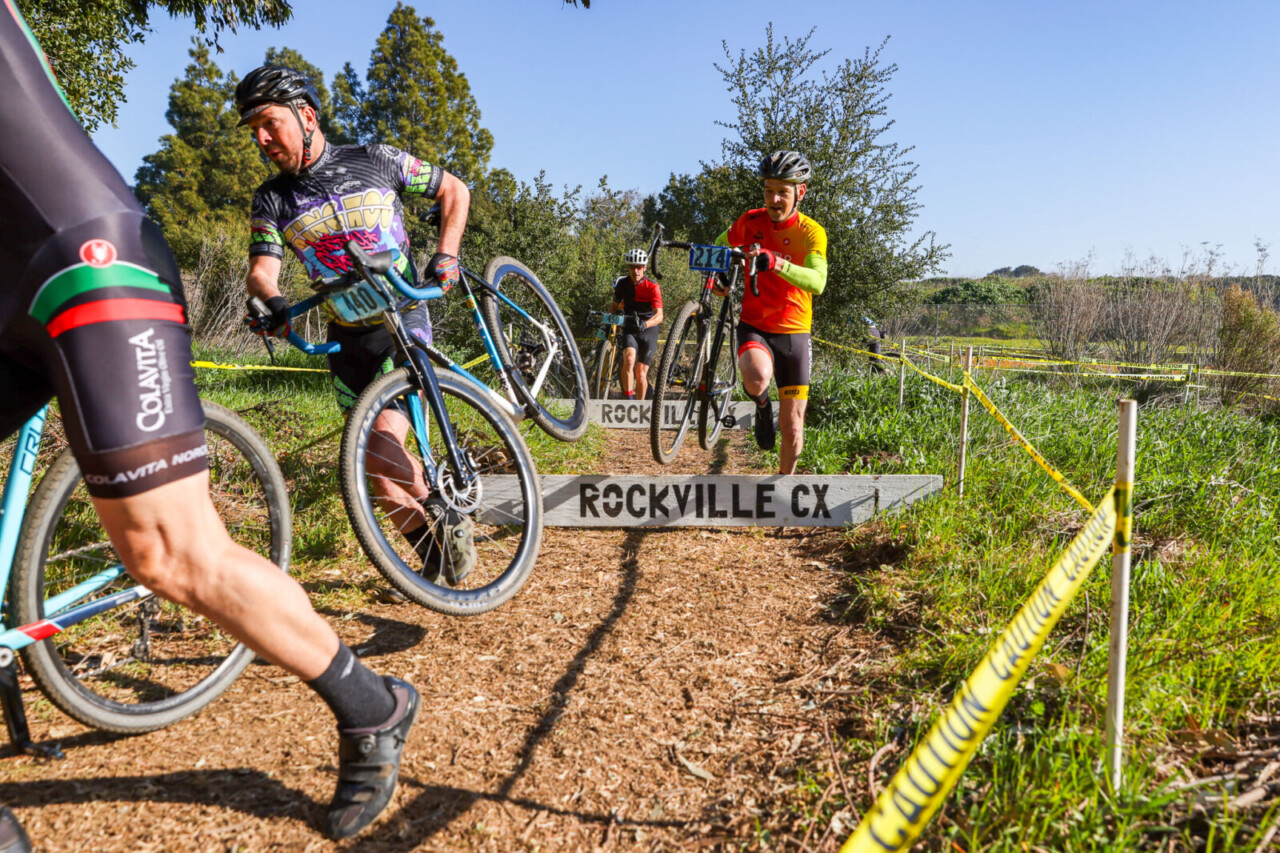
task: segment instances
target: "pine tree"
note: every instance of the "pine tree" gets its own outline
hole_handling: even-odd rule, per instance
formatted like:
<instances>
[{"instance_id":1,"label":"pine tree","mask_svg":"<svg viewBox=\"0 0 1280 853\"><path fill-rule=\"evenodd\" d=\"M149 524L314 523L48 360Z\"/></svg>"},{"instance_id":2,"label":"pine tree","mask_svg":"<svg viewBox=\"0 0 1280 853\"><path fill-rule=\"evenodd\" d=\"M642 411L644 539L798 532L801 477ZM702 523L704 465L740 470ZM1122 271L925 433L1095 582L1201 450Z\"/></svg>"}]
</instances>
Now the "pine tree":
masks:
<instances>
[{"instance_id":1,"label":"pine tree","mask_svg":"<svg viewBox=\"0 0 1280 853\"><path fill-rule=\"evenodd\" d=\"M159 223L183 267L190 263L198 247L200 224L216 219L235 219L246 222L254 189L275 170L263 160L245 129L236 127L239 117L233 105L234 78L226 77L211 59L207 44L193 39L190 65L172 87L166 117L174 132L162 137L160 150L143 158L144 165L137 170L135 192L150 215Z\"/></svg>"},{"instance_id":2,"label":"pine tree","mask_svg":"<svg viewBox=\"0 0 1280 853\"><path fill-rule=\"evenodd\" d=\"M480 126L481 114L465 76L458 69L457 61L443 48L443 35L430 17L419 18L413 8L400 3L391 14L374 48L363 86L349 65L334 81L337 122L342 129L361 141L386 143L397 146L468 181L483 180L494 140L490 132Z\"/></svg>"}]
</instances>

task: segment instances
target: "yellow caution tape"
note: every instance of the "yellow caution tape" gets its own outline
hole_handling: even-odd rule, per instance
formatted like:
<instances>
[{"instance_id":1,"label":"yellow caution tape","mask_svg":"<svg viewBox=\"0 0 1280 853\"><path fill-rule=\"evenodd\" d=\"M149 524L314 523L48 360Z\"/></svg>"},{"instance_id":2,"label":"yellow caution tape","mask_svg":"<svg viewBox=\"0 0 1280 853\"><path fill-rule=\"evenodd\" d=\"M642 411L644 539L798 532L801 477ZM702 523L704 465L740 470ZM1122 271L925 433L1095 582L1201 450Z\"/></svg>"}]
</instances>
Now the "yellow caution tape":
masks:
<instances>
[{"instance_id":1,"label":"yellow caution tape","mask_svg":"<svg viewBox=\"0 0 1280 853\"><path fill-rule=\"evenodd\" d=\"M461 365L462 368L468 370L484 362L489 360L489 356L486 354L478 357L470 361L465 364Z\"/></svg>"},{"instance_id":2,"label":"yellow caution tape","mask_svg":"<svg viewBox=\"0 0 1280 853\"><path fill-rule=\"evenodd\" d=\"M1260 378L1265 378L1280 379L1280 375L1234 371L1226 371L1207 368L1200 368L1197 372L1209 375L1232 376L1238 376Z\"/></svg>"},{"instance_id":3,"label":"yellow caution tape","mask_svg":"<svg viewBox=\"0 0 1280 853\"><path fill-rule=\"evenodd\" d=\"M979 401L1005 428L1014 440L1024 448L1032 457L1060 486L1088 511L1093 512L1093 507L1083 495L1066 482L1065 477L1048 463L1044 458L987 397L968 373L963 378L964 386L971 390Z\"/></svg>"},{"instance_id":4,"label":"yellow caution tape","mask_svg":"<svg viewBox=\"0 0 1280 853\"><path fill-rule=\"evenodd\" d=\"M933 375L926 372L914 365L909 359L904 356L901 361L913 371L942 386L959 393L964 393L964 388Z\"/></svg>"},{"instance_id":5,"label":"yellow caution tape","mask_svg":"<svg viewBox=\"0 0 1280 853\"><path fill-rule=\"evenodd\" d=\"M204 361L192 361L191 366L199 368L229 370L252 370L298 372L305 372L328 373L326 369L288 367L271 365L255 365L221 364Z\"/></svg>"},{"instance_id":6,"label":"yellow caution tape","mask_svg":"<svg viewBox=\"0 0 1280 853\"><path fill-rule=\"evenodd\" d=\"M908 850L957 783L979 745L992 728L1029 665L1092 570L1114 542L1117 528L1117 493L1113 487L1053 567L968 679L961 685L949 707L891 781L841 849L841 853L885 853Z\"/></svg>"}]
</instances>

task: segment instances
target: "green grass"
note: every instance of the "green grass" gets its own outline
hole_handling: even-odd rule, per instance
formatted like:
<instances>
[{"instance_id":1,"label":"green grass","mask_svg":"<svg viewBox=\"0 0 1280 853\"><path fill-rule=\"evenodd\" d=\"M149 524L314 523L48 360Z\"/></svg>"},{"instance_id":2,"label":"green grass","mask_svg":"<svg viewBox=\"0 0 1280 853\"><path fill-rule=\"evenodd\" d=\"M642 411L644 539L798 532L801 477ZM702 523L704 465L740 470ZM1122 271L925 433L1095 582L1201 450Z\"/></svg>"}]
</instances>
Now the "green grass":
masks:
<instances>
[{"instance_id":1,"label":"green grass","mask_svg":"<svg viewBox=\"0 0 1280 853\"><path fill-rule=\"evenodd\" d=\"M1179 849L1253 850L1275 817L1275 809L1187 818L1194 793L1223 793L1212 788L1176 795L1165 790L1170 779L1221 772L1184 746L1197 738L1230 745L1262 733L1259 719L1275 720L1280 697L1280 539L1275 518L1280 491L1280 424L1233 413L1174 405L1179 394L1140 411L1136 485L1136 549L1132 575L1126 734L1130 742L1124 791L1113 797L1098 769L1102 755L1108 643L1110 564L1104 559L1055 630L945 809L946 821L927 828L925 838L952 840L965 850L1125 850L1154 849L1171 837ZM964 499L952 487L958 459L959 396L908 373L905 406L899 411L897 374L875 377L829 364L817 368L801 469L824 473L944 473L949 489L904 515L849 534L856 549L890 538L907 555L901 564L854 578L846 618L889 633L900 643L887 680L897 688L878 698L877 730L904 724L904 745L915 745L958 682L968 675L1082 523L1085 514L976 402L971 402L969 451ZM1126 386L1078 387L1003 375L979 380L995 403L1050 462L1093 502L1101 498L1114 477L1117 396ZM913 701L930 711L896 722L891 709Z\"/></svg>"}]
</instances>

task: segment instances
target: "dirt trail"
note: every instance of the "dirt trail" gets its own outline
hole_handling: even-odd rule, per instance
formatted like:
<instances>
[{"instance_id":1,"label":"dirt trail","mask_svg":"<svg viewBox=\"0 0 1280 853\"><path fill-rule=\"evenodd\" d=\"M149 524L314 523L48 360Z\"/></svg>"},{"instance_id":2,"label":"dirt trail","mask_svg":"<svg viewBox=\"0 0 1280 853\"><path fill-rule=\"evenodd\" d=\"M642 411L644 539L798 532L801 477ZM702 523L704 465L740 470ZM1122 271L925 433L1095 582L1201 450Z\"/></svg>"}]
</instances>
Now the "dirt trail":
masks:
<instances>
[{"instance_id":1,"label":"dirt trail","mask_svg":"<svg viewBox=\"0 0 1280 853\"><path fill-rule=\"evenodd\" d=\"M548 530L535 575L517 598L493 613L465 621L409 605L366 604L356 612L327 614L339 633L378 670L403 676L419 686L425 704L403 767L400 787L387 815L355 844L333 845L315 830L335 778L332 720L306 687L272 666L255 665L209 710L170 729L135 738L114 738L83 729L29 695L37 741L61 740L68 758L50 763L19 756L0 759L0 798L12 805L42 849L149 850L529 850L672 849L758 841L793 850L809 828L789 807L798 803L796 763L822 764L833 734L859 735L862 717L852 712L846 693L879 648L867 633L842 626L830 615L851 556L839 532L801 530ZM669 469L651 463L644 431L614 431L601 470L617 473L753 472L743 432L710 454L692 443ZM365 566L352 566L351 582L374 588L376 575ZM828 764L821 787L838 784ZM826 827L818 827L809 844L815 850Z\"/></svg>"}]
</instances>

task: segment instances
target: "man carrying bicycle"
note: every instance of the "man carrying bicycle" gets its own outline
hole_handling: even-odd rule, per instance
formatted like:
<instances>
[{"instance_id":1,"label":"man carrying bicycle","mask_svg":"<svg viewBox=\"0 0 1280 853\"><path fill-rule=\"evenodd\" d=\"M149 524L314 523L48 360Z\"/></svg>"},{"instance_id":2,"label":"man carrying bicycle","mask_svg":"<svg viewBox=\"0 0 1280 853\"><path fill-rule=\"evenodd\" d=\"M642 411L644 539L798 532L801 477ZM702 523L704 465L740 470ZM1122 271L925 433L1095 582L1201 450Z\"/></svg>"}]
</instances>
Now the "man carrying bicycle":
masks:
<instances>
[{"instance_id":1,"label":"man carrying bicycle","mask_svg":"<svg viewBox=\"0 0 1280 853\"><path fill-rule=\"evenodd\" d=\"M396 270L414 286L418 285L404 221L402 197L419 195L438 200L441 210L440 239L426 272L446 291L461 279L457 255L469 211L470 191L458 177L388 145L330 145L319 128L319 96L308 78L293 69L266 64L248 73L235 89L236 105L255 142L280 171L256 190L252 205L247 292L265 302L271 313L257 328L262 333L284 336L289 332L289 304L278 287L285 246L294 252L313 282L342 277L354 269L342 248L353 239L367 252L397 250ZM403 449L410 421L397 412L386 412L378 420L368 456L380 503L422 559L425 576L457 585L475 564L473 522L430 494L419 463ZM326 339L342 346L327 359L340 408L348 412L365 386L396 367L396 344L379 317L365 325L350 324L330 314ZM430 344L433 334L425 302L405 305L400 313L409 334ZM411 486L402 486L408 470L413 470Z\"/></svg>"},{"instance_id":2,"label":"man carrying bicycle","mask_svg":"<svg viewBox=\"0 0 1280 853\"><path fill-rule=\"evenodd\" d=\"M757 269L759 296L744 292L737 342L739 366L745 392L758 406L755 422L755 438L762 449L772 450L777 443L772 404L768 391L770 380L776 377L779 397L779 423L782 434L779 474L793 474L803 445L803 430L810 378L811 355L812 297L823 292L827 278L827 236L822 226L797 210L812 170L806 158L796 151L776 151L761 160L757 172L763 182L765 207L746 212L716 239L717 244L757 248L745 249L748 263Z\"/></svg>"},{"instance_id":3,"label":"man carrying bicycle","mask_svg":"<svg viewBox=\"0 0 1280 853\"><path fill-rule=\"evenodd\" d=\"M323 826L330 838L349 837L368 825L388 804L395 787L403 746L420 704L416 690L402 680L380 677L364 666L314 610L301 586L269 561L231 540L210 499L202 409L194 380L179 271L159 229L146 217L126 184L81 128L12 3L0 13L0 219L4 223L0 259L7 273L0 292L0 437L9 436L57 394L63 424L104 528L130 575L160 596L208 617L257 653L304 680L332 708L339 726L338 785ZM0 814L0 851L28 849L15 823Z\"/></svg>"},{"instance_id":4,"label":"man carrying bicycle","mask_svg":"<svg viewBox=\"0 0 1280 853\"><path fill-rule=\"evenodd\" d=\"M623 258L629 273L617 279L614 286L613 312L623 312L626 317L619 346L623 352L620 373L620 379L624 398L645 400L648 387L647 373L656 351L660 327L664 317L661 291L659 285L645 276L649 255L642 249L630 249Z\"/></svg>"}]
</instances>

